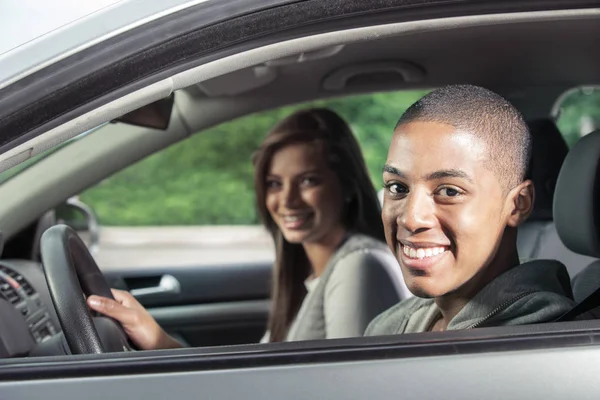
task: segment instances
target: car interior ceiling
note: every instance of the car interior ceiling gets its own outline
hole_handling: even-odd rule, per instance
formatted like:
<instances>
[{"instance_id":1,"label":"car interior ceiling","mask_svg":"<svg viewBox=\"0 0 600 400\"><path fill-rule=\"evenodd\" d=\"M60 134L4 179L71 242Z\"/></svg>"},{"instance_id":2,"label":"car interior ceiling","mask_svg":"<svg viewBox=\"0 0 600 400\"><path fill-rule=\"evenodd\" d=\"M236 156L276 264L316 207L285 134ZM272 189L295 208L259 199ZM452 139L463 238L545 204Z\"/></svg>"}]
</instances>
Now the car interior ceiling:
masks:
<instances>
[{"instance_id":1,"label":"car interior ceiling","mask_svg":"<svg viewBox=\"0 0 600 400\"><path fill-rule=\"evenodd\" d=\"M556 99L566 90L584 83L600 81L599 56L590 37L590 32L600 34L600 28L595 19L585 20L541 21L525 24L516 24L507 29L505 24L451 29L443 32L444 40L440 40L440 31L413 32L391 37L332 46L264 63L237 71L193 85L183 90L177 103L189 126L194 130L203 129L247 114L295 103L370 92L435 87L450 83L466 82L483 85L505 96L530 119L547 117ZM194 112L199 109L207 110L203 113ZM485 51L494 47L494 52Z\"/></svg>"},{"instance_id":2,"label":"car interior ceiling","mask_svg":"<svg viewBox=\"0 0 600 400\"><path fill-rule=\"evenodd\" d=\"M448 83L467 82L486 86L504 95L520 109L528 119L533 139L533 151L528 177L533 180L536 190L534 211L528 221L519 228L518 247L521 259L557 259L566 265L576 288L582 281L600 283L597 275L598 267L585 267L598 261L594 252L576 251L565 245L553 219L555 190L559 172L569 150L553 119L548 116L557 98L566 90L582 83L600 82L600 57L591 38L600 34L600 26L596 20L537 21L533 30L528 24L516 24L508 31L501 25L451 29L444 33L444 40L439 40L440 32L424 32L327 48L305 55L301 62L295 57L276 60L194 85L178 92L175 97L177 126L173 127L178 133L176 139L159 141L131 156L131 160L153 153L177 140L181 140L191 133L243 115L292 103L332 97L387 90L437 87ZM575 298L580 300L600 285L576 291ZM23 232L36 231L38 224L21 226ZM93 142L94 134L81 140ZM51 311L47 319L56 319ZM28 247L26 253L30 254L35 251ZM124 157L122 167L129 165ZM10 248L3 258L12 254ZM98 175L93 179L100 180L103 176ZM485 50L494 47L494 53ZM31 268L17 263L23 269ZM583 275L593 277L584 280Z\"/></svg>"}]
</instances>

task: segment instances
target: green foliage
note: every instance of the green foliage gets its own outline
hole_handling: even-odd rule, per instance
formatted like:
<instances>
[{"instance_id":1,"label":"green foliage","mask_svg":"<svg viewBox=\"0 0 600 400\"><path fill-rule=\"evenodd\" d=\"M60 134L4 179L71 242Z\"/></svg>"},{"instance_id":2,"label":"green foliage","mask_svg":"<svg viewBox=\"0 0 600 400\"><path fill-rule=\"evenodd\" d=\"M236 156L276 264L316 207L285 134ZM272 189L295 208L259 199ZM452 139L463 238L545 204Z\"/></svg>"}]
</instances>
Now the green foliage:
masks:
<instances>
[{"instance_id":1,"label":"green foliage","mask_svg":"<svg viewBox=\"0 0 600 400\"><path fill-rule=\"evenodd\" d=\"M581 131L582 123L584 122L582 118L589 118L595 127L600 127L600 90L590 88L588 89L579 89L572 92L564 98L561 104L561 109L557 125L571 148L581 136ZM589 133L588 130L582 133Z\"/></svg>"},{"instance_id":2,"label":"green foliage","mask_svg":"<svg viewBox=\"0 0 600 400\"><path fill-rule=\"evenodd\" d=\"M252 153L259 145L264 135L275 123L296 110L309 107L328 107L339 113L351 126L361 146L371 176L376 188L381 187L381 174L393 128L401 114L414 102L429 91L414 91L383 93L317 101L309 103L285 107L244 117L207 130L151 156L105 180L82 194L80 198L94 209L103 225L143 226L148 225L213 225L254 224L258 223L254 205ZM579 137L578 124L582 112L593 116L600 122L599 96L597 91L593 96L583 99L581 95L567 98L559 125L571 144Z\"/></svg>"}]
</instances>

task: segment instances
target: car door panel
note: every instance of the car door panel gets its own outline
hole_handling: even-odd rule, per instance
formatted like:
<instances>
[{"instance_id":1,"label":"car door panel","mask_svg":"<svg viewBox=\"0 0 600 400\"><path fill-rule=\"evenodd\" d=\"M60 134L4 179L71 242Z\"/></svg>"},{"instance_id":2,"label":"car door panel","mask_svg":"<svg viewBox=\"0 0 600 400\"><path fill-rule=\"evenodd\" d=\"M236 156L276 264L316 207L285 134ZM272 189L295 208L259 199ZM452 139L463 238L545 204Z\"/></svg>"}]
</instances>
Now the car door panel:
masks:
<instances>
[{"instance_id":1,"label":"car door panel","mask_svg":"<svg viewBox=\"0 0 600 400\"><path fill-rule=\"evenodd\" d=\"M204 304L148 308L151 314L166 331L187 345L195 347L253 343L258 343L264 334L267 321L269 306L269 300L245 300Z\"/></svg>"},{"instance_id":2,"label":"car door panel","mask_svg":"<svg viewBox=\"0 0 600 400\"><path fill-rule=\"evenodd\" d=\"M268 262L257 262L226 265L205 265L180 267L111 269L103 272L111 287L129 291L137 297L141 304L145 306L165 330L190 346L226 345L258 342L265 332L269 306L269 286L272 264ZM161 290L161 281L166 279L176 282L176 290Z\"/></svg>"}]
</instances>

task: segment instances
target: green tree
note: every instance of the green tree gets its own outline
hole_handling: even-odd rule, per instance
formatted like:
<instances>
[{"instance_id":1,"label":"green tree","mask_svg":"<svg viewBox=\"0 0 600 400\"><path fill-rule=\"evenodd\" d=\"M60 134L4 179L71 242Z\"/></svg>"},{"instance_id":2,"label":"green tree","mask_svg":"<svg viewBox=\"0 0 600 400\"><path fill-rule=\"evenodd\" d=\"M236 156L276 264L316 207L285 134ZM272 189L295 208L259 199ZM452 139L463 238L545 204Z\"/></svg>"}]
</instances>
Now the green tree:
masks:
<instances>
[{"instance_id":1,"label":"green tree","mask_svg":"<svg viewBox=\"0 0 600 400\"><path fill-rule=\"evenodd\" d=\"M572 147L579 139L582 133L581 131L585 122L584 118L588 118L594 129L600 127L600 91L596 88L584 88L574 90L565 97L561 104L559 117L557 121L558 126L569 146ZM585 135L589 131L583 131Z\"/></svg>"}]
</instances>

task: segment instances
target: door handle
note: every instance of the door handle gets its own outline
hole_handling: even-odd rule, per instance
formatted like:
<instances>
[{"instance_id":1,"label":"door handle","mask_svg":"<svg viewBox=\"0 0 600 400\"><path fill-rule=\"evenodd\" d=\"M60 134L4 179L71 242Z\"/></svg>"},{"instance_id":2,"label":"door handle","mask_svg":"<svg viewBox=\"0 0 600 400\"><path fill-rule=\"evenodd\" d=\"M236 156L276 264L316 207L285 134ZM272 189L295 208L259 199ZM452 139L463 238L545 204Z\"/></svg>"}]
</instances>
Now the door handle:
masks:
<instances>
[{"instance_id":1,"label":"door handle","mask_svg":"<svg viewBox=\"0 0 600 400\"><path fill-rule=\"evenodd\" d=\"M158 285L157 286L134 289L130 290L130 294L138 299L150 296L161 295L177 295L181 293L181 287L179 282L176 278L171 275L166 274L162 276Z\"/></svg>"}]
</instances>

